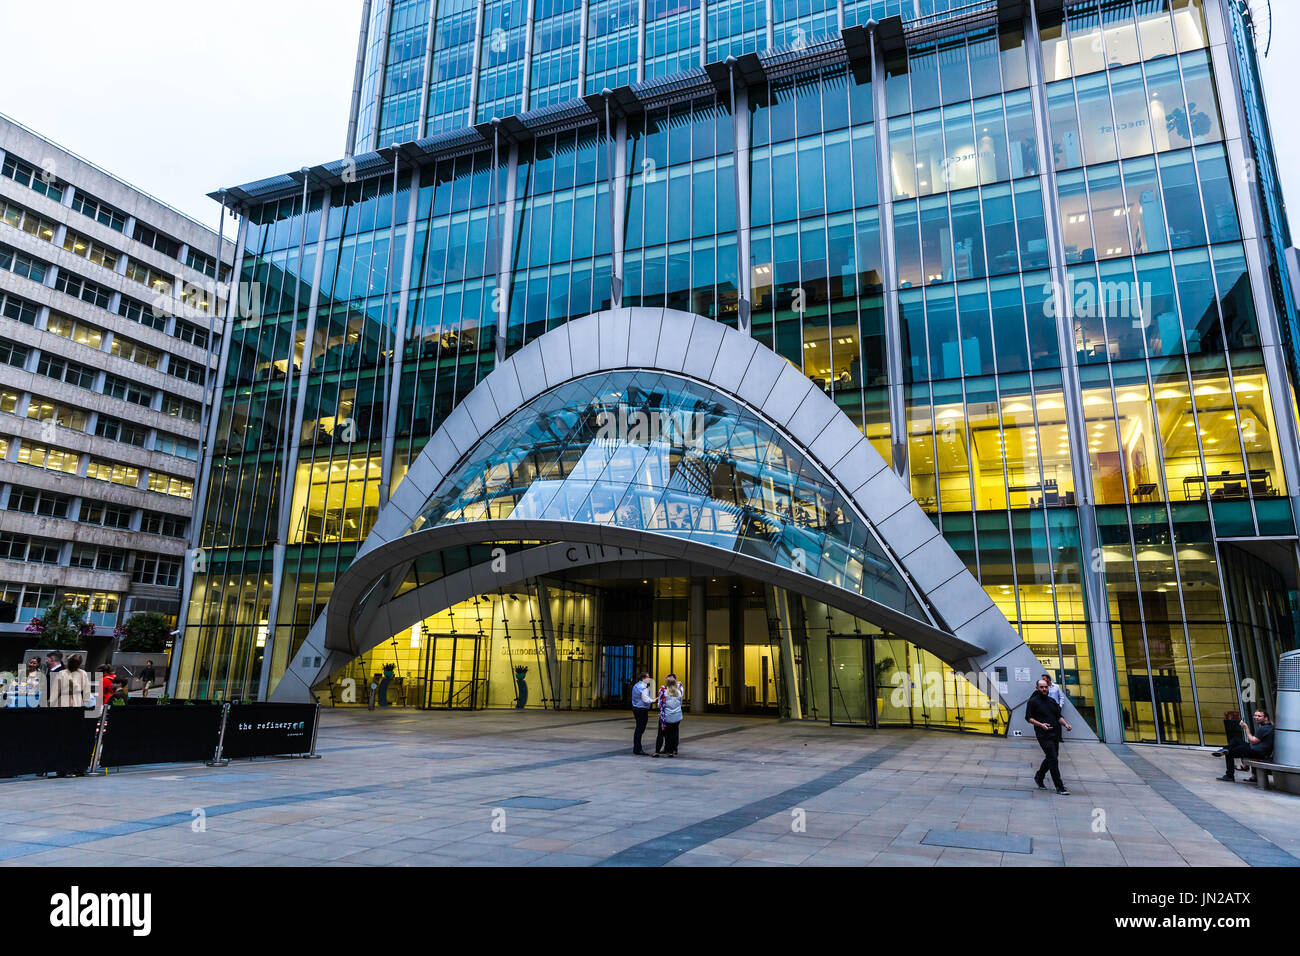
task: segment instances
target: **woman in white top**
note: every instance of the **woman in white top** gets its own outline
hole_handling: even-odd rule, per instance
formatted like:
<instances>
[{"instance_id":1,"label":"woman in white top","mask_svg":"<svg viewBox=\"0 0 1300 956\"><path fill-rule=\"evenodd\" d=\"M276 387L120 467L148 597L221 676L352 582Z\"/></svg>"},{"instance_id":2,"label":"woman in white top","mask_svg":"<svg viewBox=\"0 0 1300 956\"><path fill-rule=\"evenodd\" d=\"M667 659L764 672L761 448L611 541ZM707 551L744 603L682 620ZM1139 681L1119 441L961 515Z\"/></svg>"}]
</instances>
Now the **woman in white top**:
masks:
<instances>
[{"instance_id":1,"label":"woman in white top","mask_svg":"<svg viewBox=\"0 0 1300 956\"><path fill-rule=\"evenodd\" d=\"M663 755L670 757L676 757L678 748L680 725L683 718L681 685L672 677L668 677L665 683L664 695L661 705L661 713L664 724L664 736Z\"/></svg>"},{"instance_id":2,"label":"woman in white top","mask_svg":"<svg viewBox=\"0 0 1300 956\"><path fill-rule=\"evenodd\" d=\"M82 667L82 659L80 655L72 655L67 661L64 669L56 672L51 678L50 699L50 707L74 707L83 708L91 705L94 691L90 677Z\"/></svg>"}]
</instances>

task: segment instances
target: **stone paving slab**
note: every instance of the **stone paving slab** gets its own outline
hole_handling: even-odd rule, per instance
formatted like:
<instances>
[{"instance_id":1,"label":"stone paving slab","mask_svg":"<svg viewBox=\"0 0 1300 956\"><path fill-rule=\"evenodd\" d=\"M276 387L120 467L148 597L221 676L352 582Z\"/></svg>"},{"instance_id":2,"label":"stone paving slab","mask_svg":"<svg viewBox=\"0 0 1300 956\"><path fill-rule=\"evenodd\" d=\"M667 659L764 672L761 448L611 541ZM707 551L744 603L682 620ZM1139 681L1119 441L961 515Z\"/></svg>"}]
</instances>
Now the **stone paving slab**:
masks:
<instances>
[{"instance_id":1,"label":"stone paving slab","mask_svg":"<svg viewBox=\"0 0 1300 956\"><path fill-rule=\"evenodd\" d=\"M630 755L631 716L623 713L357 711L323 710L316 761L266 759L234 762L222 769L180 764L119 771L100 778L19 778L0 782L0 866L77 864L86 860L145 866L196 865L586 866L597 865L747 866L1178 866L1300 865L1300 797L1214 781L1222 766L1207 750L1067 743L1061 766L1072 797L1037 790L1031 780L1042 755L1032 741L900 729L872 730L729 716L687 716L677 761L652 761ZM940 832L949 842L930 846Z\"/></svg>"}]
</instances>

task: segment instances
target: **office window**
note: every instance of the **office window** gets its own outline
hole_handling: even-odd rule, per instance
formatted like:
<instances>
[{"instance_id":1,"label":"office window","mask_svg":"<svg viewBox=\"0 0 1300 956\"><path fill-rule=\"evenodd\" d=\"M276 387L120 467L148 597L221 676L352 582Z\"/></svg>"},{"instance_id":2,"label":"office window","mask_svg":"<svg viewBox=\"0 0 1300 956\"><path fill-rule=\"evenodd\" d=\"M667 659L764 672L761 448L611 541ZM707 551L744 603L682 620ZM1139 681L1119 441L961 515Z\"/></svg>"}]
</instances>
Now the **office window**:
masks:
<instances>
[{"instance_id":1,"label":"office window","mask_svg":"<svg viewBox=\"0 0 1300 956\"><path fill-rule=\"evenodd\" d=\"M94 368L44 352L41 356L37 369L38 373L84 389L92 389L97 373Z\"/></svg>"},{"instance_id":2,"label":"office window","mask_svg":"<svg viewBox=\"0 0 1300 956\"><path fill-rule=\"evenodd\" d=\"M39 312L38 306L11 293L0 292L0 315L28 325L35 326Z\"/></svg>"},{"instance_id":3,"label":"office window","mask_svg":"<svg viewBox=\"0 0 1300 956\"><path fill-rule=\"evenodd\" d=\"M91 502L83 500L79 522L118 529L129 529L132 514L131 509L97 502Z\"/></svg>"},{"instance_id":4,"label":"office window","mask_svg":"<svg viewBox=\"0 0 1300 956\"><path fill-rule=\"evenodd\" d=\"M196 324L178 318L174 335L183 341L206 349L209 345L209 334L207 330Z\"/></svg>"},{"instance_id":5,"label":"office window","mask_svg":"<svg viewBox=\"0 0 1300 956\"><path fill-rule=\"evenodd\" d=\"M120 253L94 240L69 230L65 235L63 246L65 250L110 270L115 270Z\"/></svg>"},{"instance_id":6,"label":"office window","mask_svg":"<svg viewBox=\"0 0 1300 956\"><path fill-rule=\"evenodd\" d=\"M141 223L136 224L133 239L153 249L170 258L179 258L181 243Z\"/></svg>"},{"instance_id":7,"label":"office window","mask_svg":"<svg viewBox=\"0 0 1300 956\"><path fill-rule=\"evenodd\" d=\"M148 477L147 488L151 491L177 497L191 498L193 493L193 480L158 472L151 472Z\"/></svg>"},{"instance_id":8,"label":"office window","mask_svg":"<svg viewBox=\"0 0 1300 956\"><path fill-rule=\"evenodd\" d=\"M132 582L138 584L172 587L179 586L181 575L181 560L157 555L149 555L137 553L132 575Z\"/></svg>"},{"instance_id":9,"label":"office window","mask_svg":"<svg viewBox=\"0 0 1300 956\"><path fill-rule=\"evenodd\" d=\"M93 570L112 572L121 572L125 570L126 564L127 552L116 548L88 545L76 545L73 549L69 566Z\"/></svg>"},{"instance_id":10,"label":"office window","mask_svg":"<svg viewBox=\"0 0 1300 956\"><path fill-rule=\"evenodd\" d=\"M160 352L124 337L115 335L110 348L111 354L150 368L157 368L160 360Z\"/></svg>"},{"instance_id":11,"label":"office window","mask_svg":"<svg viewBox=\"0 0 1300 956\"><path fill-rule=\"evenodd\" d=\"M37 168L11 154L7 154L3 164L0 168L0 173L18 183L44 195L56 202L61 202L65 184L61 183L50 171Z\"/></svg>"},{"instance_id":12,"label":"office window","mask_svg":"<svg viewBox=\"0 0 1300 956\"><path fill-rule=\"evenodd\" d=\"M198 454L197 442L164 432L158 432L154 441L154 450L190 460L197 460Z\"/></svg>"},{"instance_id":13,"label":"office window","mask_svg":"<svg viewBox=\"0 0 1300 956\"><path fill-rule=\"evenodd\" d=\"M72 203L72 209L118 232L124 232L127 219L127 214L100 200L78 188L75 193Z\"/></svg>"},{"instance_id":14,"label":"office window","mask_svg":"<svg viewBox=\"0 0 1300 956\"><path fill-rule=\"evenodd\" d=\"M0 558L28 563L55 564L59 562L61 544L58 540L5 532L0 532Z\"/></svg>"},{"instance_id":15,"label":"office window","mask_svg":"<svg viewBox=\"0 0 1300 956\"><path fill-rule=\"evenodd\" d=\"M203 273L211 278L216 278L217 272L216 265L216 259L201 252L191 247L187 252L186 263L189 267Z\"/></svg>"},{"instance_id":16,"label":"office window","mask_svg":"<svg viewBox=\"0 0 1300 956\"><path fill-rule=\"evenodd\" d=\"M46 219L10 201L0 198L0 221L47 242L53 242L57 228L57 223Z\"/></svg>"},{"instance_id":17,"label":"office window","mask_svg":"<svg viewBox=\"0 0 1300 956\"><path fill-rule=\"evenodd\" d=\"M165 536L183 538L188 534L189 526L188 520L182 517L163 513L145 510L142 514L141 531Z\"/></svg>"},{"instance_id":18,"label":"office window","mask_svg":"<svg viewBox=\"0 0 1300 956\"><path fill-rule=\"evenodd\" d=\"M5 338L0 338L0 362L19 368L24 368L31 351L29 347Z\"/></svg>"},{"instance_id":19,"label":"office window","mask_svg":"<svg viewBox=\"0 0 1300 956\"><path fill-rule=\"evenodd\" d=\"M87 620L99 626L113 626L116 622L120 600L117 594L102 592L83 593L73 592L65 592L63 598L67 604L79 607L86 612Z\"/></svg>"},{"instance_id":20,"label":"office window","mask_svg":"<svg viewBox=\"0 0 1300 956\"><path fill-rule=\"evenodd\" d=\"M143 407L150 407L153 399L153 390L113 374L108 374L105 378L103 393Z\"/></svg>"},{"instance_id":21,"label":"office window","mask_svg":"<svg viewBox=\"0 0 1300 956\"><path fill-rule=\"evenodd\" d=\"M205 378L205 373L202 365L171 355L167 370L169 374L194 384L203 385Z\"/></svg>"},{"instance_id":22,"label":"office window","mask_svg":"<svg viewBox=\"0 0 1300 956\"><path fill-rule=\"evenodd\" d=\"M134 259L129 259L125 275L134 282L150 287L155 293L170 295L173 289L173 277L144 263Z\"/></svg>"},{"instance_id":23,"label":"office window","mask_svg":"<svg viewBox=\"0 0 1300 956\"><path fill-rule=\"evenodd\" d=\"M65 314L52 311L47 321L46 330L51 333L71 340L95 349L101 348L103 334L102 330Z\"/></svg>"},{"instance_id":24,"label":"office window","mask_svg":"<svg viewBox=\"0 0 1300 956\"><path fill-rule=\"evenodd\" d=\"M128 487L139 487L139 468L119 463L105 461L92 458L87 469L86 477L96 480L108 482Z\"/></svg>"},{"instance_id":25,"label":"office window","mask_svg":"<svg viewBox=\"0 0 1300 956\"><path fill-rule=\"evenodd\" d=\"M112 294L111 290L60 268L56 278L54 287L59 291L101 308L108 309L111 301Z\"/></svg>"},{"instance_id":26,"label":"office window","mask_svg":"<svg viewBox=\"0 0 1300 956\"><path fill-rule=\"evenodd\" d=\"M154 329L161 331L165 330L168 317L165 311L122 295L118 309L118 314L125 318L135 321Z\"/></svg>"},{"instance_id":27,"label":"office window","mask_svg":"<svg viewBox=\"0 0 1300 956\"><path fill-rule=\"evenodd\" d=\"M28 563L55 564L59 562L61 544L58 540L0 531L0 558Z\"/></svg>"},{"instance_id":28,"label":"office window","mask_svg":"<svg viewBox=\"0 0 1300 956\"><path fill-rule=\"evenodd\" d=\"M84 432L87 418L87 414L84 410L49 400L33 395L30 399L27 411L27 418L42 421L52 421L61 426ZM1 403L0 410L5 410Z\"/></svg>"},{"instance_id":29,"label":"office window","mask_svg":"<svg viewBox=\"0 0 1300 956\"><path fill-rule=\"evenodd\" d=\"M80 456L75 453L34 443L24 439L18 450L17 460L20 463L47 470L70 474L75 474L79 469Z\"/></svg>"},{"instance_id":30,"label":"office window","mask_svg":"<svg viewBox=\"0 0 1300 956\"><path fill-rule=\"evenodd\" d=\"M161 410L166 414L196 423L200 421L201 409L199 403L187 400L164 391Z\"/></svg>"},{"instance_id":31,"label":"office window","mask_svg":"<svg viewBox=\"0 0 1300 956\"><path fill-rule=\"evenodd\" d=\"M142 426L123 421L115 417L101 413L96 420L95 435L111 440L119 441L140 447L145 446L148 433L148 429Z\"/></svg>"},{"instance_id":32,"label":"office window","mask_svg":"<svg viewBox=\"0 0 1300 956\"><path fill-rule=\"evenodd\" d=\"M8 271L38 283L43 283L50 265L42 260L36 259L12 247L0 244L0 270Z\"/></svg>"},{"instance_id":33,"label":"office window","mask_svg":"<svg viewBox=\"0 0 1300 956\"><path fill-rule=\"evenodd\" d=\"M10 492L8 510L37 516L62 518L66 518L70 500L67 496L21 487L13 487Z\"/></svg>"}]
</instances>

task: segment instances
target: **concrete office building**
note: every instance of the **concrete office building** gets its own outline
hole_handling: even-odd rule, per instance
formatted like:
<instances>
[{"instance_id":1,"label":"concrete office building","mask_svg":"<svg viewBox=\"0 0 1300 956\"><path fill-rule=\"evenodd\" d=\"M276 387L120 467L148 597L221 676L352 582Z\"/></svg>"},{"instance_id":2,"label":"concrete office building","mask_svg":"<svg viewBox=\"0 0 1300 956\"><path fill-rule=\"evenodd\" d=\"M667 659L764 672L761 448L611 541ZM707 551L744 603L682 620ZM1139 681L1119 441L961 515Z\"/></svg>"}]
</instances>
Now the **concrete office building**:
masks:
<instances>
[{"instance_id":1,"label":"concrete office building","mask_svg":"<svg viewBox=\"0 0 1300 956\"><path fill-rule=\"evenodd\" d=\"M211 230L10 119L0 116L0 595L18 606L15 623L0 625L7 666L34 640L24 629L32 617L63 601L80 604L103 637L133 612L154 611L178 620L181 574L190 526L205 382L221 332L217 236ZM228 272L234 244L227 240L221 257Z\"/></svg>"},{"instance_id":2,"label":"concrete office building","mask_svg":"<svg viewBox=\"0 0 1300 956\"><path fill-rule=\"evenodd\" d=\"M192 576L176 692L359 702L377 673L390 700L432 707L591 707L620 702L637 668L684 678L691 708L764 711L794 718L1008 733L1040 672L1053 671L1085 726L1110 741L1219 742L1225 713L1272 696L1279 652L1295 647L1297 446L1295 304L1283 258L1289 244L1246 5L1235 0L988 0L976 3L578 0L370 0L365 6L346 158L221 192L240 214L239 277L279 290L257 323L240 323L222 344L222 398L201 480L203 571Z\"/></svg>"}]
</instances>

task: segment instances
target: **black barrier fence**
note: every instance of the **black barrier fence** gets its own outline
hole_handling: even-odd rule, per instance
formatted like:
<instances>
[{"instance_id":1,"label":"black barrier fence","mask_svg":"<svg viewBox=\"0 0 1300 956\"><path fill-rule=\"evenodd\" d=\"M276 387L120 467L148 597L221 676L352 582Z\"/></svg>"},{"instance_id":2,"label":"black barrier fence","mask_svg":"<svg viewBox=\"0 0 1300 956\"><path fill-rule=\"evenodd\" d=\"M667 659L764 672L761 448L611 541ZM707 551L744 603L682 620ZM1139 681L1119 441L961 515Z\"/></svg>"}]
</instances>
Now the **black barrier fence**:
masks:
<instances>
[{"instance_id":1,"label":"black barrier fence","mask_svg":"<svg viewBox=\"0 0 1300 956\"><path fill-rule=\"evenodd\" d=\"M166 706L109 706L97 720L97 712L78 708L0 708L0 777L138 765L205 761L219 763L238 758L313 755L320 706L316 704L232 703L172 703Z\"/></svg>"},{"instance_id":2,"label":"black barrier fence","mask_svg":"<svg viewBox=\"0 0 1300 956\"><path fill-rule=\"evenodd\" d=\"M77 708L0 708L0 777L37 773L84 771L91 764L99 722L94 713Z\"/></svg>"},{"instance_id":3,"label":"black barrier fence","mask_svg":"<svg viewBox=\"0 0 1300 956\"><path fill-rule=\"evenodd\" d=\"M108 718L99 755L99 766L108 768L142 764L205 761L213 758L223 716L223 706L207 703L190 706L144 707L118 706L108 708Z\"/></svg>"},{"instance_id":4,"label":"black barrier fence","mask_svg":"<svg viewBox=\"0 0 1300 956\"><path fill-rule=\"evenodd\" d=\"M235 759L250 757L302 754L313 753L318 704L297 704L248 703L231 705L226 725L222 751L222 757Z\"/></svg>"}]
</instances>

